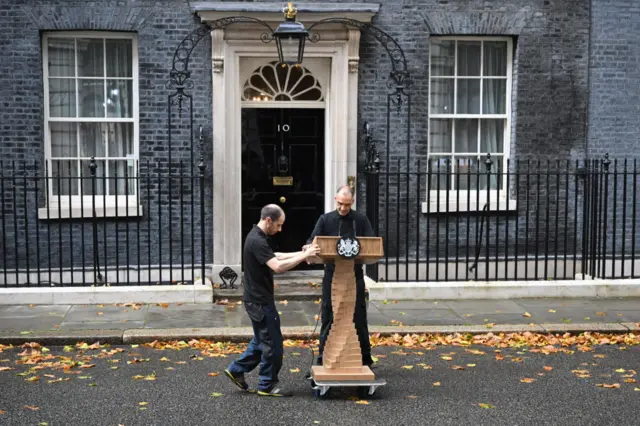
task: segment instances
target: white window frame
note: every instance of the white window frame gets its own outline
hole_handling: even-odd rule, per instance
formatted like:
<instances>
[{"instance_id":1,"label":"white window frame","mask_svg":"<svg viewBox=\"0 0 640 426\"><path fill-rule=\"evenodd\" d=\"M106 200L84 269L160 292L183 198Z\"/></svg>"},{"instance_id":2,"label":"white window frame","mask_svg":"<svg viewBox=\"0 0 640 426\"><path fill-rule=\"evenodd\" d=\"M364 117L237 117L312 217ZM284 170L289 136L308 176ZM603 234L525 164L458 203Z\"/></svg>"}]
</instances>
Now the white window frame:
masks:
<instances>
[{"instance_id":1,"label":"white window frame","mask_svg":"<svg viewBox=\"0 0 640 426\"><path fill-rule=\"evenodd\" d=\"M138 37L136 33L122 32L92 31L62 31L42 33L42 48L44 120L45 163L48 168L48 180L53 177L51 150L51 130L50 123L54 122L79 123L133 123L133 157L128 161L134 161L137 167L139 159L139 72ZM49 90L48 43L51 38L68 38L121 39L132 40L132 118L100 117L50 117ZM54 219L92 217L94 205L98 217L137 216L142 216L142 207L139 202L140 196L140 189L139 180L135 179L135 195L71 195L53 195L53 181L50 180L45 207L38 210L38 218L43 219ZM76 83L76 113L78 110L77 63L74 76ZM105 68L103 77L96 77L95 79L107 79L106 71L107 61L103 64ZM82 175L89 178L90 170L84 170ZM108 161L110 157L100 157L95 160ZM102 186L102 178L97 178L97 183ZM84 184L91 181L86 179Z\"/></svg>"},{"instance_id":2,"label":"white window frame","mask_svg":"<svg viewBox=\"0 0 640 426\"><path fill-rule=\"evenodd\" d=\"M503 153L499 155L503 160L503 167L502 188L499 192L495 189L467 190L452 189L448 190L433 190L429 188L428 176L426 184L427 198L422 204L422 213L458 212L463 211L477 211L482 209L489 199L490 204L488 208L492 211L501 210L516 210L516 201L509 198L506 173L507 162L510 157L511 137L512 111L513 61L513 41L512 37L494 36L434 36L429 39L430 47L433 40L472 41L500 41L507 42L507 60L505 114L445 114L431 113L431 88L428 97L428 113L429 129L427 136L427 151L430 158L431 134L431 119L506 119L503 137ZM428 77L430 88L432 80L441 78L454 79L454 105L457 104L457 79L470 77L466 76L458 77L457 72L458 52L456 46L454 61L455 76L432 76L431 71L431 47L429 51ZM480 155L479 167L483 170L486 153L478 152L465 153L433 153L434 156L467 156ZM481 48L480 79L480 92L481 96L483 88L482 80L486 78L483 74L483 48ZM452 124L452 148L455 143L455 126ZM480 142L480 126L478 126L478 145ZM460 181L464 183L464 176L461 175ZM492 173L497 171L495 164ZM451 179L456 179L454 174ZM475 179L474 173L471 179Z\"/></svg>"}]
</instances>

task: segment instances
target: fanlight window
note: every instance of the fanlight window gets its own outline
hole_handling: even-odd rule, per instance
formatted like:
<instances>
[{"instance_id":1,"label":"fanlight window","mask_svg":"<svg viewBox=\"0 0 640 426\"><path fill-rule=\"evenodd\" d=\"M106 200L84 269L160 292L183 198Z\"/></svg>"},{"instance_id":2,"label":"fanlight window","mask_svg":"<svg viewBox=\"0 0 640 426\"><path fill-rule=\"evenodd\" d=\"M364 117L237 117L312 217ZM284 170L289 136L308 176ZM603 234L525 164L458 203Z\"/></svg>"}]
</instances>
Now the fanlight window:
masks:
<instances>
[{"instance_id":1,"label":"fanlight window","mask_svg":"<svg viewBox=\"0 0 640 426\"><path fill-rule=\"evenodd\" d=\"M322 89L319 83L309 70L300 66L296 67L292 66L283 67L274 61L264 65L256 69L244 84L242 100L246 101L324 101Z\"/></svg>"}]
</instances>

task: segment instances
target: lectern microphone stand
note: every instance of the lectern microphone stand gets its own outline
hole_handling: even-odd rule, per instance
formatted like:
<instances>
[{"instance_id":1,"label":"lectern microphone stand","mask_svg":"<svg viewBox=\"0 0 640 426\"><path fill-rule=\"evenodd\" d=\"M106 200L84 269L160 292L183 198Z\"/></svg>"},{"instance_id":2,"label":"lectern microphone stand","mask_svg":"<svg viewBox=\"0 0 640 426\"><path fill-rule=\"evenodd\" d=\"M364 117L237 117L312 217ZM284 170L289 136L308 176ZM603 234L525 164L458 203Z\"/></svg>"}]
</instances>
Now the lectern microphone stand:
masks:
<instances>
[{"instance_id":1,"label":"lectern microphone stand","mask_svg":"<svg viewBox=\"0 0 640 426\"><path fill-rule=\"evenodd\" d=\"M330 387L345 386L355 386L361 389L366 388L368 394L372 396L376 388L385 384L385 380L377 380L370 368L362 364L362 355L354 323L354 316L356 297L356 281L354 267L354 263L374 263L383 256L382 239L378 237L366 237L350 238L334 236L316 236L313 242L321 248L318 257L322 263L334 263L335 267L331 290L331 299L333 320L323 353L323 366L312 366L311 376L312 385L318 396L324 396Z\"/></svg>"}]
</instances>

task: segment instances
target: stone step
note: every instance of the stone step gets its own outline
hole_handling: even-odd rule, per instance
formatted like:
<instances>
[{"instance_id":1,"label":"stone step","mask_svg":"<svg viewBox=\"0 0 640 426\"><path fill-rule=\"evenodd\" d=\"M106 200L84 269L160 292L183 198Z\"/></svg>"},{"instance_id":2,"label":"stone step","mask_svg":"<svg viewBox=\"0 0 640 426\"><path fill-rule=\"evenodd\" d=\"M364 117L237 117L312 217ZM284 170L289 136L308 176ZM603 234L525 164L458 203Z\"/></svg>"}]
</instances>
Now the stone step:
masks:
<instances>
[{"instance_id":1,"label":"stone step","mask_svg":"<svg viewBox=\"0 0 640 426\"><path fill-rule=\"evenodd\" d=\"M321 279L306 279L303 281L291 278L281 279L275 281L275 299L279 301L284 300L316 300L320 298L322 293L321 284ZM241 284L234 289L228 288L214 288L213 302L226 299L229 301L238 301L242 299L243 289L243 285Z\"/></svg>"}]
</instances>

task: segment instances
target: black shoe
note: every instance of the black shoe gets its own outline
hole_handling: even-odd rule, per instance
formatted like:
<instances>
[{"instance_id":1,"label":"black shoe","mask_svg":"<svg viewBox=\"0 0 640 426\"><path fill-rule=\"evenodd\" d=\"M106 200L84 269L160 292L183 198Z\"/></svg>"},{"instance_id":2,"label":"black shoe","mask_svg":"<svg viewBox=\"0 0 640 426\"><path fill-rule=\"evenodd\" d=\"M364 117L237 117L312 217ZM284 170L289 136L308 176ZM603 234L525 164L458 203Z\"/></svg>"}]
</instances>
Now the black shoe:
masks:
<instances>
[{"instance_id":1,"label":"black shoe","mask_svg":"<svg viewBox=\"0 0 640 426\"><path fill-rule=\"evenodd\" d=\"M293 396L292 392L286 391L279 387L275 385L273 386L267 390L258 390L258 395L263 396L285 397L289 397Z\"/></svg>"},{"instance_id":2,"label":"black shoe","mask_svg":"<svg viewBox=\"0 0 640 426\"><path fill-rule=\"evenodd\" d=\"M323 361L322 358L317 358L316 363L317 366L321 366L323 365Z\"/></svg>"},{"instance_id":3,"label":"black shoe","mask_svg":"<svg viewBox=\"0 0 640 426\"><path fill-rule=\"evenodd\" d=\"M248 385L245 380L244 378L244 374L240 373L241 374L235 374L231 373L228 369L225 369L224 372L225 373L227 377L229 377L234 384L243 390L251 392L251 390L249 390Z\"/></svg>"}]
</instances>

